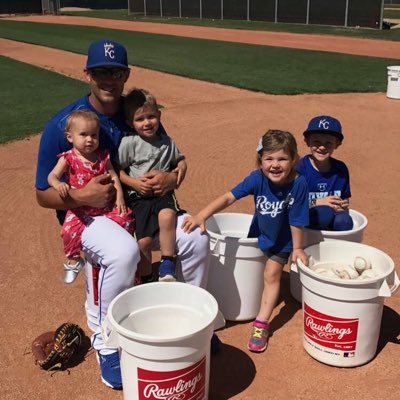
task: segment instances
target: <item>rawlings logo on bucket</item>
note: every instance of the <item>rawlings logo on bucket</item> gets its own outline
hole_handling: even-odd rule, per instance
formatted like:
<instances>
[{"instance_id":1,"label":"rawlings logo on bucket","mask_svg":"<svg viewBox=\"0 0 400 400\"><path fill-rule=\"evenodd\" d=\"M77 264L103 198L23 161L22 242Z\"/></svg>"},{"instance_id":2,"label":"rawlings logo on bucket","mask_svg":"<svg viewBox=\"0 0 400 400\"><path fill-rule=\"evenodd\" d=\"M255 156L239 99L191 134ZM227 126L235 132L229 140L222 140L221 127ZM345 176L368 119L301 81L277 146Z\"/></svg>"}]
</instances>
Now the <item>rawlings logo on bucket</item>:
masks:
<instances>
[{"instance_id":1,"label":"rawlings logo on bucket","mask_svg":"<svg viewBox=\"0 0 400 400\"><path fill-rule=\"evenodd\" d=\"M319 312L304 304L304 334L311 340L322 346L333 349L348 351L354 351L356 347L357 334L359 319L347 319L330 316Z\"/></svg>"},{"instance_id":2,"label":"rawlings logo on bucket","mask_svg":"<svg viewBox=\"0 0 400 400\"><path fill-rule=\"evenodd\" d=\"M192 366L183 369L172 371L149 371L138 367L138 380L139 400L201 400L205 399L205 379L206 373L205 368L206 358L204 358Z\"/></svg>"}]
</instances>

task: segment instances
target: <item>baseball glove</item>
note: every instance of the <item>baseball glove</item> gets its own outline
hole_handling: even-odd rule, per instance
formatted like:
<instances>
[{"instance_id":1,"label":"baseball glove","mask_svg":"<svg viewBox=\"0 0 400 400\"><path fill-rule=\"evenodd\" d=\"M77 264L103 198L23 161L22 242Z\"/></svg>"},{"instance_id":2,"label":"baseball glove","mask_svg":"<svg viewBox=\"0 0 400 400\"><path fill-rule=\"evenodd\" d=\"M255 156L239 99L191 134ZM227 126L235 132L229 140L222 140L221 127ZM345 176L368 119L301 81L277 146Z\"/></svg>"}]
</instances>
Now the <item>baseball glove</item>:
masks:
<instances>
[{"instance_id":1,"label":"baseball glove","mask_svg":"<svg viewBox=\"0 0 400 400\"><path fill-rule=\"evenodd\" d=\"M46 332L38 336L32 343L32 352L35 360L35 364L46 370L60 369L63 368L77 351L81 344L84 334L82 330L78 325L71 323L64 323L58 327L55 332Z\"/></svg>"}]
</instances>

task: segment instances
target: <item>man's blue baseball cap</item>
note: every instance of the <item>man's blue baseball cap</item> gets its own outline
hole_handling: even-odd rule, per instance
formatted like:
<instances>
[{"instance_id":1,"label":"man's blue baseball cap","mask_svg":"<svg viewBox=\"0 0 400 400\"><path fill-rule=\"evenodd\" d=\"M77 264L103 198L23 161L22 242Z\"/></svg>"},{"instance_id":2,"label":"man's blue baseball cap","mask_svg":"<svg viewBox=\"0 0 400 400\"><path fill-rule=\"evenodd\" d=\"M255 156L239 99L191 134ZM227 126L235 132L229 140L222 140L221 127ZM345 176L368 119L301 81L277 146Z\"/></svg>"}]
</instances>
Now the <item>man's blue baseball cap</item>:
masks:
<instances>
[{"instance_id":1,"label":"man's blue baseball cap","mask_svg":"<svg viewBox=\"0 0 400 400\"><path fill-rule=\"evenodd\" d=\"M128 69L128 65L127 54L125 47L119 43L111 40L100 40L94 42L90 44L88 51L88 56L87 60L86 69L90 69L98 67L116 67Z\"/></svg>"},{"instance_id":2,"label":"man's blue baseball cap","mask_svg":"<svg viewBox=\"0 0 400 400\"><path fill-rule=\"evenodd\" d=\"M330 116L326 116L317 116L311 119L306 130L304 131L303 135L307 138L309 134L314 133L328 133L334 136L341 141L343 141L344 137L342 132L342 128L341 124L338 119Z\"/></svg>"}]
</instances>

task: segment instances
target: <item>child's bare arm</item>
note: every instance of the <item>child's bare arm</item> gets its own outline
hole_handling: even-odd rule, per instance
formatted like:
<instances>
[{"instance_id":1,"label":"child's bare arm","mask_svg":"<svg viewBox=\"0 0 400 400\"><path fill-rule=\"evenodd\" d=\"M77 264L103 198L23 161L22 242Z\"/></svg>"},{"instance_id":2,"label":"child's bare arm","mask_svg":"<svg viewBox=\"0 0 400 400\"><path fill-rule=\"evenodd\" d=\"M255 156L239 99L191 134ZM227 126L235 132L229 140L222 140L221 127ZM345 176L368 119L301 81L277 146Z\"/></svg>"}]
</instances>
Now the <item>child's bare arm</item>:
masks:
<instances>
[{"instance_id":1,"label":"child's bare arm","mask_svg":"<svg viewBox=\"0 0 400 400\"><path fill-rule=\"evenodd\" d=\"M67 171L68 167L64 157L60 157L56 165L53 169L49 174L47 179L50 186L54 188L59 194L61 198L66 198L71 187L66 183L60 180L64 173Z\"/></svg>"},{"instance_id":2,"label":"child's bare arm","mask_svg":"<svg viewBox=\"0 0 400 400\"><path fill-rule=\"evenodd\" d=\"M187 164L185 160L183 159L179 161L176 167L172 172L174 172L178 174L177 179L177 188L179 188L179 187L185 178L187 170Z\"/></svg>"},{"instance_id":3,"label":"child's bare arm","mask_svg":"<svg viewBox=\"0 0 400 400\"><path fill-rule=\"evenodd\" d=\"M224 209L235 202L236 198L233 196L232 192L228 192L213 201L203 209L195 216L186 216L181 226L184 232L192 232L196 227L200 227L201 233L205 232L205 221L212 215Z\"/></svg>"},{"instance_id":4,"label":"child's bare arm","mask_svg":"<svg viewBox=\"0 0 400 400\"><path fill-rule=\"evenodd\" d=\"M308 257L304 251L303 248L303 227L298 226L294 226L290 225L291 232L293 245L292 258L293 261L296 262L298 258L304 263L302 264L308 265Z\"/></svg>"},{"instance_id":5,"label":"child's bare arm","mask_svg":"<svg viewBox=\"0 0 400 400\"><path fill-rule=\"evenodd\" d=\"M116 207L118 208L119 214L123 214L127 212L126 204L125 203L123 190L119 177L111 163L109 159L106 165L106 168L108 171L114 184L114 186L116 190Z\"/></svg>"}]
</instances>

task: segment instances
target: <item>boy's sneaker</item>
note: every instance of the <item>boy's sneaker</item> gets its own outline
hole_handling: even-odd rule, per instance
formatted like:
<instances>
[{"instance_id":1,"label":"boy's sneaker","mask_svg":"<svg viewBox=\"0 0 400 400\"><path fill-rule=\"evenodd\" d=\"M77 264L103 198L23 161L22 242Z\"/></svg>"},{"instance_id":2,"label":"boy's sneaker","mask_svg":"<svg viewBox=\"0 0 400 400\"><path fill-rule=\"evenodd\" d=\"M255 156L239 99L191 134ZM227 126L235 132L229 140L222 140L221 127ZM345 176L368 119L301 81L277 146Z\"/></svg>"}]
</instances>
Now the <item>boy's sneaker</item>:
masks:
<instances>
[{"instance_id":1,"label":"boy's sneaker","mask_svg":"<svg viewBox=\"0 0 400 400\"><path fill-rule=\"evenodd\" d=\"M97 357L100 365L101 371L101 378L103 383L109 387L118 390L122 390L122 381L120 365L120 358L119 353L120 352L116 351L110 354L102 354L99 352L97 352Z\"/></svg>"},{"instance_id":2,"label":"boy's sneaker","mask_svg":"<svg viewBox=\"0 0 400 400\"><path fill-rule=\"evenodd\" d=\"M172 260L168 259L162 259L159 266L159 281L162 282L172 282L176 281L175 263Z\"/></svg>"},{"instance_id":3,"label":"boy's sneaker","mask_svg":"<svg viewBox=\"0 0 400 400\"><path fill-rule=\"evenodd\" d=\"M69 260L67 263L64 263L64 282L68 284L73 283L76 279L79 273L83 267L84 263L83 259L79 259L75 264L71 264Z\"/></svg>"},{"instance_id":4,"label":"boy's sneaker","mask_svg":"<svg viewBox=\"0 0 400 400\"><path fill-rule=\"evenodd\" d=\"M248 350L255 352L263 352L267 347L269 334L268 329L269 326L268 323L256 320L252 323L252 331L250 339L248 343Z\"/></svg>"}]
</instances>

